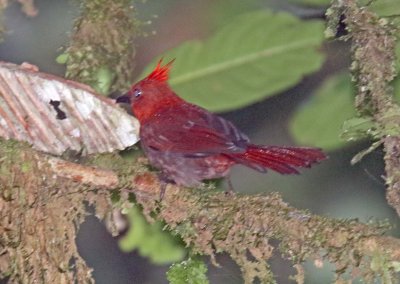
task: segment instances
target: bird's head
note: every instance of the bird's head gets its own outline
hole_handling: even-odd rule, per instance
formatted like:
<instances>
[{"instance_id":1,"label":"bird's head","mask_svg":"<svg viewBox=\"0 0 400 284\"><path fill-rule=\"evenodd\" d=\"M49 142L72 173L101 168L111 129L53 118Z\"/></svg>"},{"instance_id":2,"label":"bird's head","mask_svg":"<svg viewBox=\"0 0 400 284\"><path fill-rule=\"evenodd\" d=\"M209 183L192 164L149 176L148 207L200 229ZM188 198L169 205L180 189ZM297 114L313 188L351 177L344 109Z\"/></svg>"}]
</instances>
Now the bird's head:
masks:
<instances>
[{"instance_id":1,"label":"bird's head","mask_svg":"<svg viewBox=\"0 0 400 284\"><path fill-rule=\"evenodd\" d=\"M153 71L146 77L140 81L132 85L128 92L116 99L116 103L129 103L135 116L142 122L149 118L165 107L167 107L176 103L182 101L171 89L168 84L169 71L174 60L162 66L162 58Z\"/></svg>"}]
</instances>

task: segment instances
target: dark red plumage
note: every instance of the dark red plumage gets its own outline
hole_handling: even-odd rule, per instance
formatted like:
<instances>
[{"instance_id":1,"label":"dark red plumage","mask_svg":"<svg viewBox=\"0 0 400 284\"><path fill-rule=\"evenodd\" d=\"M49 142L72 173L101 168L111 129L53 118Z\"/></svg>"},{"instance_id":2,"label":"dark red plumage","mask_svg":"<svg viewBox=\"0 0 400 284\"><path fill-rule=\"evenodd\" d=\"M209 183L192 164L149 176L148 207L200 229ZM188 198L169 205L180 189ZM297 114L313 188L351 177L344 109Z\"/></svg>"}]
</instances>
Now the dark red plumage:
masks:
<instances>
[{"instance_id":1,"label":"dark red plumage","mask_svg":"<svg viewBox=\"0 0 400 284\"><path fill-rule=\"evenodd\" d=\"M189 186L199 185L202 180L224 177L228 174L231 167L236 164L241 164L262 172L270 169L283 174L293 174L298 173L297 167L307 167L326 158L325 154L321 150L316 148L271 146L255 145L230 122L204 109L185 101L176 95L170 88L167 82L169 69L172 62L162 66L160 61L154 71L144 79L132 86L128 93L116 100L120 102L130 102L134 114L139 120L141 124L140 135L142 146L151 164L161 170L164 177L180 185Z\"/></svg>"}]
</instances>

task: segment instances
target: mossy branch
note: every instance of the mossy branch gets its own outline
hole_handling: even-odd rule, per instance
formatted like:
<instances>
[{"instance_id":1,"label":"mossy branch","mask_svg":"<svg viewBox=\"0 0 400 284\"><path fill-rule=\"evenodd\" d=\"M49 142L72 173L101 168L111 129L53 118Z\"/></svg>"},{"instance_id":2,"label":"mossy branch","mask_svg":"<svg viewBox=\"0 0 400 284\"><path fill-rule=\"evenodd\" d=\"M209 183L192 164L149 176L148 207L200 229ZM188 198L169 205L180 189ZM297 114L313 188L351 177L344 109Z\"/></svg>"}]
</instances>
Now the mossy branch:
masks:
<instances>
[{"instance_id":1,"label":"mossy branch","mask_svg":"<svg viewBox=\"0 0 400 284\"><path fill-rule=\"evenodd\" d=\"M394 279L400 263L400 240L382 235L384 226L362 224L355 220L336 220L314 215L304 210L295 209L284 202L278 194L260 195L231 195L204 188L200 190L169 186L163 199L159 200L160 185L155 175L147 171L142 159L134 161L126 161L117 155L102 155L89 158L77 164L34 151L29 146L18 143L2 141L0 148L2 178L0 180L1 194L0 243L3 253L0 257L0 271L9 273L17 282L34 272L44 279L75 279L83 282L85 278L90 279L90 271L85 266L77 253L73 237L77 230L73 224L81 221L84 215L84 200L96 205L97 214L102 218L110 216L112 205L105 200L111 192L120 192L120 202L128 204L132 193L141 206L147 219L163 219L168 228L181 236L187 245L192 247L193 251L213 258L216 253L226 252L240 265L246 283L250 283L257 277L264 283L273 283L273 276L266 262L272 255L273 250L279 250L284 257L293 261L300 272L300 263L307 259L319 261L328 260L335 265L338 280L347 271L355 277L359 276L370 281L378 279L383 275L389 275ZM74 275L70 262L71 258L76 260L75 267L79 273ZM270 240L279 240L279 247L272 245Z\"/></svg>"},{"instance_id":2,"label":"mossy branch","mask_svg":"<svg viewBox=\"0 0 400 284\"><path fill-rule=\"evenodd\" d=\"M393 98L393 89L389 84L396 77L395 58L396 35L400 29L384 18L380 18L366 7L360 7L357 0L334 1L327 13L328 17L328 34L333 35L342 16L348 32L341 40L351 39L352 62L351 71L357 87L355 106L359 116L372 118L378 126L379 135L384 147L385 154L384 158L385 164L388 203L395 209L400 217L400 108Z\"/></svg>"},{"instance_id":3,"label":"mossy branch","mask_svg":"<svg viewBox=\"0 0 400 284\"><path fill-rule=\"evenodd\" d=\"M58 57L58 62L66 64L66 77L92 86L99 93L105 95L117 90L122 90L128 88L133 80L134 62L134 58L136 51L134 43L134 39L138 36L139 31L138 26L140 25L135 16L135 9L130 0L119 0L113 1L101 0L97 1L89 0L85 0L81 2L81 13L75 22L70 44L65 53Z\"/></svg>"}]
</instances>

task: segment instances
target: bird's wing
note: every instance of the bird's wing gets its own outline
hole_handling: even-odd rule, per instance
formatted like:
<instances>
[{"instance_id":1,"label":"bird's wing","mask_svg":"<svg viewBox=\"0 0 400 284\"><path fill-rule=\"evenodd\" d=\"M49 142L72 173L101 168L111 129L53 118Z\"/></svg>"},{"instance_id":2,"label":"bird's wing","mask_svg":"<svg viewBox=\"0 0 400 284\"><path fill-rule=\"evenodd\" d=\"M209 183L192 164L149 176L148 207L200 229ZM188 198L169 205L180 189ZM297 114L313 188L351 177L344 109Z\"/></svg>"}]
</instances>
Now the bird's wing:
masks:
<instances>
[{"instance_id":1,"label":"bird's wing","mask_svg":"<svg viewBox=\"0 0 400 284\"><path fill-rule=\"evenodd\" d=\"M165 109L141 126L141 137L146 146L156 150L174 152L188 156L199 157L206 156L218 153L241 153L245 152L249 141L248 137L242 133L230 122L202 108L189 104L182 104L171 108Z\"/></svg>"}]
</instances>

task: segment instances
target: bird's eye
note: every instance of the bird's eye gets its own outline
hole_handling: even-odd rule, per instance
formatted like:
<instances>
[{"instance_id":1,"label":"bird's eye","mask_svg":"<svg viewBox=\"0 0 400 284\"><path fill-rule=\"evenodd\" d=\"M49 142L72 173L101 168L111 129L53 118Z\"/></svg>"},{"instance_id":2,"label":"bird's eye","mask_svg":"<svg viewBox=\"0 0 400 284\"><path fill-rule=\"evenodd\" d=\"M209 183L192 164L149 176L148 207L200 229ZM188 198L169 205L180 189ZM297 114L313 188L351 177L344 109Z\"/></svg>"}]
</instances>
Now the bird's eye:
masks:
<instances>
[{"instance_id":1,"label":"bird's eye","mask_svg":"<svg viewBox=\"0 0 400 284\"><path fill-rule=\"evenodd\" d=\"M139 98L142 94L142 91L139 89L134 89L133 95L135 98Z\"/></svg>"}]
</instances>

